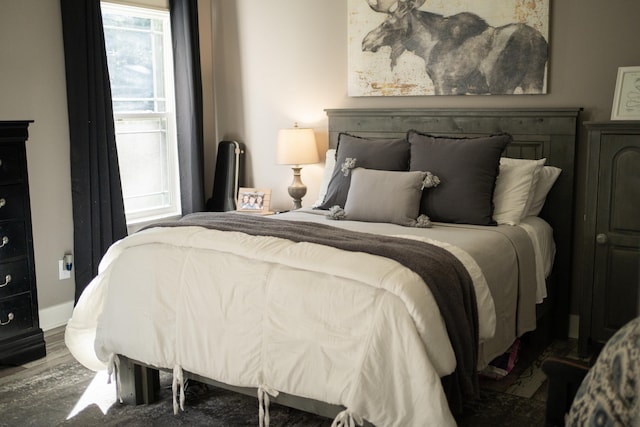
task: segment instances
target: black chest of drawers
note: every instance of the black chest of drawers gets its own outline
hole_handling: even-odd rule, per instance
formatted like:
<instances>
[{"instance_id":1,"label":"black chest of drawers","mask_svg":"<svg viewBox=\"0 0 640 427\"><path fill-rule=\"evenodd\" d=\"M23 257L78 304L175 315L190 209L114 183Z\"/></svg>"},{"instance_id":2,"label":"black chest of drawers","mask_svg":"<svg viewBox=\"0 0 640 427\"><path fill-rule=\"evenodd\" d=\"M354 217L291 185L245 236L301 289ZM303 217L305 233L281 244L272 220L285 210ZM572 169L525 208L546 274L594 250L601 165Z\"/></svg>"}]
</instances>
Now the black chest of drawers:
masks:
<instances>
[{"instance_id":1,"label":"black chest of drawers","mask_svg":"<svg viewBox=\"0 0 640 427\"><path fill-rule=\"evenodd\" d=\"M30 121L0 121L0 365L18 365L43 357L46 353L43 333L39 325L37 294L35 275L32 229L25 146L28 135L28 128Z\"/></svg>"}]
</instances>

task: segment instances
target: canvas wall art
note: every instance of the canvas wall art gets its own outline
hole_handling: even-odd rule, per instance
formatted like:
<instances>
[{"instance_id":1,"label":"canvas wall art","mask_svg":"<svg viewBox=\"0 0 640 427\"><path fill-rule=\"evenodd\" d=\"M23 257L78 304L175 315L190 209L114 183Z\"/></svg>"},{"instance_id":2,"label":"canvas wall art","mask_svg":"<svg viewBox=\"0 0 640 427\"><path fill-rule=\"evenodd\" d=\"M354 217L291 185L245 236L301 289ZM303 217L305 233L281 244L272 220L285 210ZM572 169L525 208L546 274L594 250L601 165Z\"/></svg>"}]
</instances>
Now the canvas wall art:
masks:
<instances>
[{"instance_id":1,"label":"canvas wall art","mask_svg":"<svg viewBox=\"0 0 640 427\"><path fill-rule=\"evenodd\" d=\"M348 35L349 75L348 88L351 96L487 95L545 94L547 90L549 0L348 0Z\"/></svg>"}]
</instances>

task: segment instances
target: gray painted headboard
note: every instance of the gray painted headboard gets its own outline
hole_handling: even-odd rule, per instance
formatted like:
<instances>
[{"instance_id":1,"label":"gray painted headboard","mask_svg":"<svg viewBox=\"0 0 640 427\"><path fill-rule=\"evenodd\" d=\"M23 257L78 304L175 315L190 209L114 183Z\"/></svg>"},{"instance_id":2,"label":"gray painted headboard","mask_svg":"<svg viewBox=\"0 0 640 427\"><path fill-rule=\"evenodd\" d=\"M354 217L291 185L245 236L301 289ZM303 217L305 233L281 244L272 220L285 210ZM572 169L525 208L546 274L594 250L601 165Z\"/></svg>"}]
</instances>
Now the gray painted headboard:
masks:
<instances>
[{"instance_id":1,"label":"gray painted headboard","mask_svg":"<svg viewBox=\"0 0 640 427\"><path fill-rule=\"evenodd\" d=\"M541 311L553 310L553 325L558 336L565 336L568 330L569 291L571 281L572 237L573 222L574 162L577 124L580 108L548 108L542 109L327 109L329 148L336 148L340 132L367 137L396 137L405 135L408 130L412 129L433 135L452 136L456 137L489 135L504 132L511 134L514 140L507 148L505 155L509 157L531 159L547 158L546 164L562 168L562 173L549 194L541 215L553 227L557 250L553 273L548 290L550 303L540 307Z\"/></svg>"}]
</instances>

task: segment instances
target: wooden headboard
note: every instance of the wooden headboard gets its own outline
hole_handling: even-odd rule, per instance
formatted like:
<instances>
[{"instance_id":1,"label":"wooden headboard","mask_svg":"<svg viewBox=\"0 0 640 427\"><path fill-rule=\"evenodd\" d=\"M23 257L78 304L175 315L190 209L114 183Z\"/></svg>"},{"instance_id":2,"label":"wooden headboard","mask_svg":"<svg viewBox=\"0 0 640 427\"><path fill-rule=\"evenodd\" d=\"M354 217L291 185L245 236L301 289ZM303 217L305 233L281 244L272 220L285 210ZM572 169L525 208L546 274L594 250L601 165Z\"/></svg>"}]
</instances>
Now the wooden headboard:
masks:
<instances>
[{"instance_id":1,"label":"wooden headboard","mask_svg":"<svg viewBox=\"0 0 640 427\"><path fill-rule=\"evenodd\" d=\"M489 135L504 132L511 134L514 140L506 149L505 155L509 157L529 159L547 158L546 164L561 168L562 172L548 196L541 216L553 227L557 251L552 275L548 291L551 304L545 304L540 310L552 310L552 321L556 336L565 337L568 331L569 289L571 281L572 239L574 208L574 160L579 108L517 109L413 109L327 109L329 148L336 148L340 132L367 137L397 137L405 135L408 130L412 129L433 135L452 136L456 137Z\"/></svg>"}]
</instances>

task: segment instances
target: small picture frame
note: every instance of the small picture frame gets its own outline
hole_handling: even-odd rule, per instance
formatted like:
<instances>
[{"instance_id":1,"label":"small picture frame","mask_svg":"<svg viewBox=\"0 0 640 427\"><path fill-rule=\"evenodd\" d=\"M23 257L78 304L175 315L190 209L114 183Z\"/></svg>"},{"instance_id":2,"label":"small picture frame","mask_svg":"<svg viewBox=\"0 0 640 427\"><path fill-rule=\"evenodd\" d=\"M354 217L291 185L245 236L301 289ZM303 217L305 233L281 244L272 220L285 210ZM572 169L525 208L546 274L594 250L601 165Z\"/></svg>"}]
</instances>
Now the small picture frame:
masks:
<instances>
[{"instance_id":1,"label":"small picture frame","mask_svg":"<svg viewBox=\"0 0 640 427\"><path fill-rule=\"evenodd\" d=\"M271 193L271 189L257 188L239 188L237 203L237 211L261 214L268 214L270 213L269 209Z\"/></svg>"},{"instance_id":2,"label":"small picture frame","mask_svg":"<svg viewBox=\"0 0 640 427\"><path fill-rule=\"evenodd\" d=\"M640 120L640 66L634 66L632 67L619 67L618 71L611 117L611 120Z\"/></svg>"}]
</instances>

